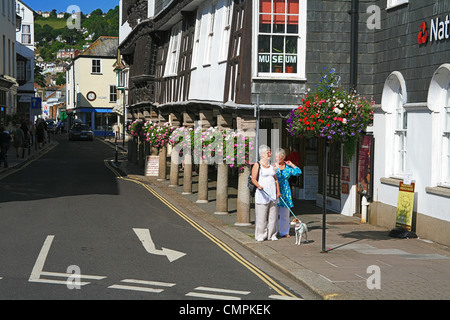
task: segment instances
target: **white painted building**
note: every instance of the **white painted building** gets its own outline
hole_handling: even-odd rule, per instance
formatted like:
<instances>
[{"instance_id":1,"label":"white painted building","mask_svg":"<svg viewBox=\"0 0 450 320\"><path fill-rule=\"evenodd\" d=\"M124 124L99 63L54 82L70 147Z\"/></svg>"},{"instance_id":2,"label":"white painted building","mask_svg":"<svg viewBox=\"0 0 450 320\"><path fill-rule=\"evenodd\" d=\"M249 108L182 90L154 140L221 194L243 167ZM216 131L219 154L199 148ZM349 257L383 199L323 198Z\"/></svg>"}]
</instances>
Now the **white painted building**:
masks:
<instances>
[{"instance_id":1,"label":"white painted building","mask_svg":"<svg viewBox=\"0 0 450 320\"><path fill-rule=\"evenodd\" d=\"M0 123L6 123L6 116L9 115L15 114L17 110L17 88L18 86L16 80L16 28L20 22L16 17L16 0L2 0L0 3Z\"/></svg>"},{"instance_id":2,"label":"white painted building","mask_svg":"<svg viewBox=\"0 0 450 320\"><path fill-rule=\"evenodd\" d=\"M382 96L381 104L377 106L374 121L373 132L375 140L374 185L374 202L372 206L372 218L377 224L389 227L394 227L398 200L398 186L407 174L411 174L415 185L415 197L413 211L415 215L415 231L420 237L430 239L442 243L450 244L450 99L450 64L446 63L437 68L428 85L428 95L426 101L412 103L408 102L408 84L401 72L395 71L390 74L385 83Z\"/></svg>"},{"instance_id":3,"label":"white painted building","mask_svg":"<svg viewBox=\"0 0 450 320\"><path fill-rule=\"evenodd\" d=\"M35 48L34 29L34 11L22 1L18 0L16 8L16 14L21 17L21 25L16 34L17 64L17 80L20 86L18 90L18 111L23 114L28 114L30 109L31 98L35 96L34 81L34 52Z\"/></svg>"}]
</instances>

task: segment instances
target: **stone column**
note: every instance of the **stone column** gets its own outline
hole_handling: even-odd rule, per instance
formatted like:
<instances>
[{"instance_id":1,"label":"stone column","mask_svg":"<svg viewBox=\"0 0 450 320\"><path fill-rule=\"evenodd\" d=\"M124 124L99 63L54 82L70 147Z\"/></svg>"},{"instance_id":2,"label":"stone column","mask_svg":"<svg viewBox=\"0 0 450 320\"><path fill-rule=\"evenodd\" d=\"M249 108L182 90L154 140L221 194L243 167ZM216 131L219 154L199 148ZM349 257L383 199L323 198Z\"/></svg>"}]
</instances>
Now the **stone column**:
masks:
<instances>
[{"instance_id":1,"label":"stone column","mask_svg":"<svg viewBox=\"0 0 450 320\"><path fill-rule=\"evenodd\" d=\"M183 190L182 194L192 194L192 167L193 169L192 161L192 157L191 148L188 150L184 150L188 152L183 152L184 163L183 180ZM186 128L194 128L194 123L195 115L184 111L183 116L183 126ZM192 145L193 146L194 141L189 141Z\"/></svg>"},{"instance_id":2,"label":"stone column","mask_svg":"<svg viewBox=\"0 0 450 320\"><path fill-rule=\"evenodd\" d=\"M223 215L228 214L228 166L226 163L218 164L217 176L216 199L216 210L214 213L218 215Z\"/></svg>"},{"instance_id":3,"label":"stone column","mask_svg":"<svg viewBox=\"0 0 450 320\"><path fill-rule=\"evenodd\" d=\"M245 165L243 171L239 172L238 185L237 211L237 220L235 224L237 226L251 226L250 219L250 191L248 187L248 178L250 174L251 166Z\"/></svg>"},{"instance_id":4,"label":"stone column","mask_svg":"<svg viewBox=\"0 0 450 320\"><path fill-rule=\"evenodd\" d=\"M228 164L225 163L225 159L222 159L223 163L218 164L217 176L216 197L216 210L214 213L218 215L223 215L228 214L228 173L229 171ZM217 114L217 127L221 130L225 130L231 128L232 124L232 114Z\"/></svg>"},{"instance_id":5,"label":"stone column","mask_svg":"<svg viewBox=\"0 0 450 320\"><path fill-rule=\"evenodd\" d=\"M238 187L237 210L237 220L235 225L240 226L246 226L250 225L250 192L248 188L248 178L252 169L249 165L245 165L243 170L239 174ZM253 115L243 116L237 118L237 128L246 136L250 137L254 137L256 132L256 120Z\"/></svg>"},{"instance_id":6,"label":"stone column","mask_svg":"<svg viewBox=\"0 0 450 320\"><path fill-rule=\"evenodd\" d=\"M164 181L166 180L167 170L167 151L166 147L163 147L159 148L159 166L158 177L157 181Z\"/></svg>"},{"instance_id":7,"label":"stone column","mask_svg":"<svg viewBox=\"0 0 450 320\"><path fill-rule=\"evenodd\" d=\"M200 160L199 169L198 194L198 198L197 203L208 203L208 164L202 159ZM206 110L208 111L200 111L199 116L200 120L200 124L204 129L208 128L213 125L213 115L212 111Z\"/></svg>"},{"instance_id":8,"label":"stone column","mask_svg":"<svg viewBox=\"0 0 450 320\"><path fill-rule=\"evenodd\" d=\"M169 187L174 187L178 186L179 182L179 163L180 165L179 153L173 148L171 148L171 159L170 174L170 178ZM172 113L170 115L170 122L173 127L179 127L180 123L180 116L176 114Z\"/></svg>"}]
</instances>

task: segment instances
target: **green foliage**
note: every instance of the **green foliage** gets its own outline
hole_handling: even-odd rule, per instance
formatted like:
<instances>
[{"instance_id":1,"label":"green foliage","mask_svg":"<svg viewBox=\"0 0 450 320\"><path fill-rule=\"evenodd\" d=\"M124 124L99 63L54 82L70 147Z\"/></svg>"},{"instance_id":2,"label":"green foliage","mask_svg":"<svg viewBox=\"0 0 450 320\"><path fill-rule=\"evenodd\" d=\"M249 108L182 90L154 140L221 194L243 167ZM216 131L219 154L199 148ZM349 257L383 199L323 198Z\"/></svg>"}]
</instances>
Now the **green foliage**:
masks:
<instances>
[{"instance_id":1,"label":"green foliage","mask_svg":"<svg viewBox=\"0 0 450 320\"><path fill-rule=\"evenodd\" d=\"M84 44L89 43L89 41L85 40L88 35L93 35L94 40L101 36L118 36L119 24L119 8L118 6L108 11L104 17L101 9L94 10L88 19L84 14L81 14L81 29L85 28L88 32L84 35L81 30L71 29L67 28L67 19L71 16L67 13L63 19L57 19L55 14L48 18L44 18L37 16L35 20L35 40L37 43L37 51L45 61L53 61L56 57L56 52L61 49L66 49L74 48L82 50ZM60 36L66 43L55 40Z\"/></svg>"}]
</instances>

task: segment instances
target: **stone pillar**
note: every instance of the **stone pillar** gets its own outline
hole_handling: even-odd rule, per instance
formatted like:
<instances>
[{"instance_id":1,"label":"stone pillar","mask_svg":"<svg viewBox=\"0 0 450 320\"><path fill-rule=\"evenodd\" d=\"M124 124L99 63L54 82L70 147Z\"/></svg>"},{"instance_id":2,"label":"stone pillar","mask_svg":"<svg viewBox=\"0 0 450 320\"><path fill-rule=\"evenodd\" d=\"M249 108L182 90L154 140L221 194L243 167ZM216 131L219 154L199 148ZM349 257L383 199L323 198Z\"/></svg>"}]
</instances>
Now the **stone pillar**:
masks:
<instances>
[{"instance_id":1,"label":"stone pillar","mask_svg":"<svg viewBox=\"0 0 450 320\"><path fill-rule=\"evenodd\" d=\"M174 187L178 186L179 182L179 163L180 165L179 153L172 148L171 149L171 159L170 174L170 178L169 187ZM170 115L170 121L171 125L175 127L179 127L180 123L180 116L176 114L172 113Z\"/></svg>"},{"instance_id":2,"label":"stone pillar","mask_svg":"<svg viewBox=\"0 0 450 320\"><path fill-rule=\"evenodd\" d=\"M223 215L228 214L228 173L229 169L227 164L225 163L225 159L223 159L223 163L218 164L217 176L216 197L216 210L214 213L218 215ZM232 114L217 114L217 127L221 130L225 130L231 128L232 124Z\"/></svg>"},{"instance_id":3,"label":"stone pillar","mask_svg":"<svg viewBox=\"0 0 450 320\"><path fill-rule=\"evenodd\" d=\"M197 203L208 203L208 164L202 159L200 159L199 168L198 194L198 198ZM206 110L208 111L200 111L199 116L200 120L200 124L204 129L208 128L213 125L213 115L212 111Z\"/></svg>"},{"instance_id":4,"label":"stone pillar","mask_svg":"<svg viewBox=\"0 0 450 320\"><path fill-rule=\"evenodd\" d=\"M167 151L166 147L163 147L159 149L159 166L158 177L157 181L162 181L166 180L167 170Z\"/></svg>"},{"instance_id":5,"label":"stone pillar","mask_svg":"<svg viewBox=\"0 0 450 320\"><path fill-rule=\"evenodd\" d=\"M184 163L183 180L183 190L182 194L192 194L192 171L193 167L192 162L192 154L189 148L189 152L183 152ZM183 116L183 126L186 128L194 128L194 123L195 115L184 111ZM194 141L189 142L193 145Z\"/></svg>"},{"instance_id":6,"label":"stone pillar","mask_svg":"<svg viewBox=\"0 0 450 320\"><path fill-rule=\"evenodd\" d=\"M249 165L245 165L243 170L239 174L238 187L237 210L237 220L235 225L240 226L246 226L250 225L250 192L248 188L248 178L252 169ZM242 116L237 118L237 127L245 136L254 137L256 130L256 120L253 115L249 116Z\"/></svg>"},{"instance_id":7,"label":"stone pillar","mask_svg":"<svg viewBox=\"0 0 450 320\"><path fill-rule=\"evenodd\" d=\"M238 185L237 211L237 220L235 224L237 226L247 226L251 225L250 220L250 191L248 187L248 178L250 174L251 168L249 165L245 165L243 171L239 172Z\"/></svg>"},{"instance_id":8,"label":"stone pillar","mask_svg":"<svg viewBox=\"0 0 450 320\"><path fill-rule=\"evenodd\" d=\"M226 163L218 164L217 176L216 199L216 210L214 213L218 215L223 215L228 214L228 166Z\"/></svg>"},{"instance_id":9,"label":"stone pillar","mask_svg":"<svg viewBox=\"0 0 450 320\"><path fill-rule=\"evenodd\" d=\"M208 165L205 161L205 160L201 159L200 161L199 168L199 172L198 193L198 198L197 203L208 203Z\"/></svg>"},{"instance_id":10,"label":"stone pillar","mask_svg":"<svg viewBox=\"0 0 450 320\"><path fill-rule=\"evenodd\" d=\"M190 153L182 155L184 156L184 161L183 182L183 190L182 194L192 194L192 158L191 153Z\"/></svg>"}]
</instances>

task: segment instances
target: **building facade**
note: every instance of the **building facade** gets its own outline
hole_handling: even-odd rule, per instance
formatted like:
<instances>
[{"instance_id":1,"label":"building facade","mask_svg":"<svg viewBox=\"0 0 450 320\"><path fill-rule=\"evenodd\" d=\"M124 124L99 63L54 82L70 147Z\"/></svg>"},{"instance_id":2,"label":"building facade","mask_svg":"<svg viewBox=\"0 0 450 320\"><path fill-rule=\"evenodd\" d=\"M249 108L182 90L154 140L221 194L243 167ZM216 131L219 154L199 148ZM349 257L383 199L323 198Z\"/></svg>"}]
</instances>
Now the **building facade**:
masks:
<instances>
[{"instance_id":1,"label":"building facade","mask_svg":"<svg viewBox=\"0 0 450 320\"><path fill-rule=\"evenodd\" d=\"M31 102L31 98L35 96L34 83L34 52L35 48L34 43L34 16L35 12L23 2L19 0L17 3L16 11L17 15L21 17L21 25L16 34L16 41L17 73L17 81L19 85L18 92L17 113L23 116L24 119L31 119L30 110Z\"/></svg>"},{"instance_id":2,"label":"building facade","mask_svg":"<svg viewBox=\"0 0 450 320\"><path fill-rule=\"evenodd\" d=\"M450 113L450 27L450 3L446 1L407 1L401 5L394 7L381 8L381 28L374 33L376 62L374 95L377 102L373 130L375 141L373 180L374 186L373 202L370 206L370 215L373 223L389 227L395 226L396 211L398 204L398 185L408 175L415 183L413 213L413 229L420 237L450 245L450 210L448 206L450 202L450 151L449 147Z\"/></svg>"},{"instance_id":3,"label":"building facade","mask_svg":"<svg viewBox=\"0 0 450 320\"><path fill-rule=\"evenodd\" d=\"M75 119L80 119L82 122L90 125L95 134L101 135L110 130L110 128L116 120L116 115L112 113L117 101L117 92L116 75L114 71L114 63L116 62L118 42L118 37L99 37L91 46L75 58L72 61L66 69L66 98L67 112L69 116L69 123Z\"/></svg>"},{"instance_id":4,"label":"building facade","mask_svg":"<svg viewBox=\"0 0 450 320\"><path fill-rule=\"evenodd\" d=\"M7 117L16 113L17 107L17 89L18 85L16 81L16 30L20 25L20 19L16 14L16 0L6 0L0 2L0 123L5 124L7 123Z\"/></svg>"},{"instance_id":5,"label":"building facade","mask_svg":"<svg viewBox=\"0 0 450 320\"><path fill-rule=\"evenodd\" d=\"M369 209L371 222L391 227L396 205L397 184L405 171L418 171L417 175L437 175L428 165L444 168L448 172L448 151L444 121L448 94L448 83L443 80L449 60L448 19L450 2L443 0L408 1L380 0L325 1L289 0L149 0L121 0L120 54L129 66L129 88L128 101L130 116L134 119L169 121L176 126L191 126L200 119L205 127L216 126L249 132L256 128L255 107L260 107L259 129L266 129L259 142L269 144L273 149L279 146L300 151L303 174L294 187L294 196L323 203L322 186L323 164L322 141L289 136L286 131L286 118L291 110L300 106L302 97L320 81L324 67L334 68L340 76L341 84L375 100L375 125L367 130L375 139L372 195ZM327 208L342 214L353 215L361 211L361 196L357 189L358 154L350 161L346 160L343 148L337 143L330 146L327 168ZM416 212L427 221L433 219L445 226L448 235L449 215L442 206L449 198L435 193L446 191L444 178L420 179ZM439 156L430 152L430 159L424 160L415 154L424 143L431 149L431 142L440 144ZM400 105L410 111L401 113L408 125L398 129L394 117ZM429 93L429 86L440 92L437 96ZM439 105L440 111L432 111L429 105ZM427 41L419 43L424 36L425 28L428 33ZM432 99L439 96L439 102L428 102L429 95ZM407 153L401 147L403 142L408 145ZM403 172L393 169L401 163ZM417 218L416 231L422 233ZM436 238L431 231L426 237ZM439 123L441 130L436 130L435 123ZM421 117L428 118L428 122L422 122ZM434 142L439 135L440 142Z\"/></svg>"}]
</instances>

